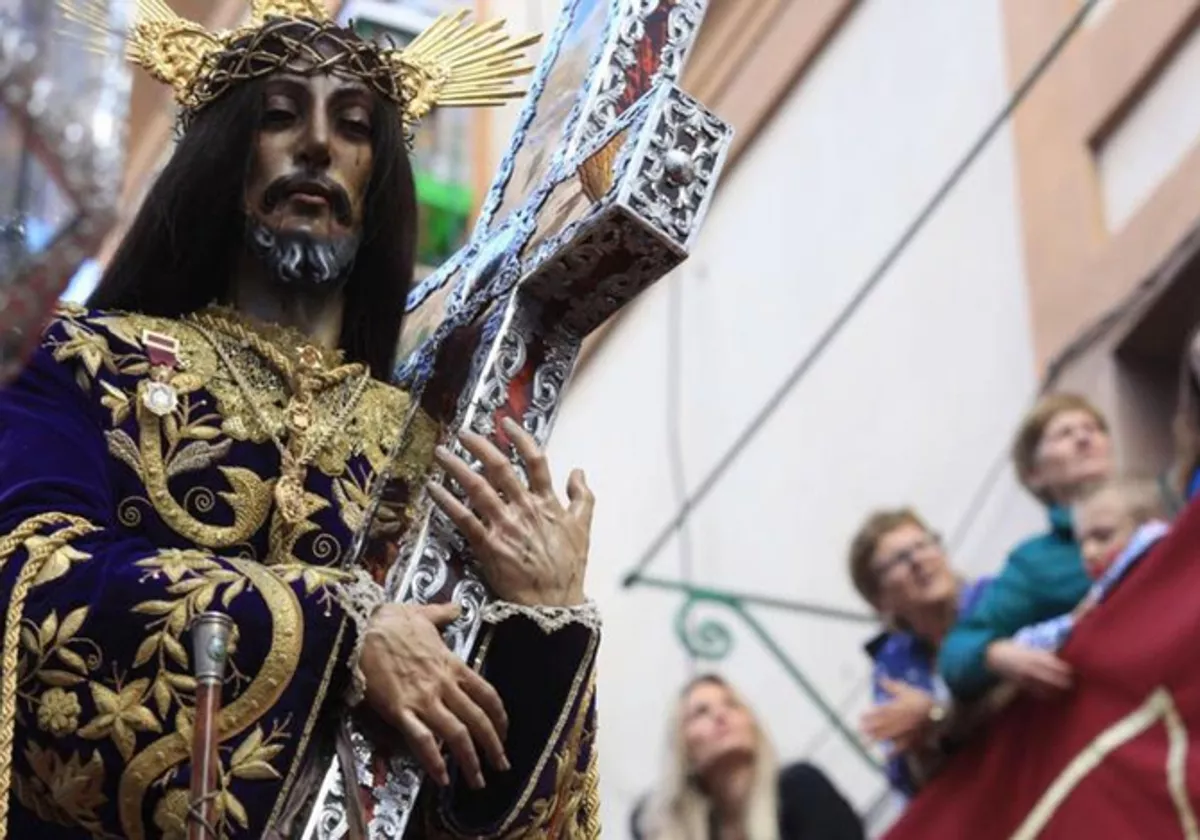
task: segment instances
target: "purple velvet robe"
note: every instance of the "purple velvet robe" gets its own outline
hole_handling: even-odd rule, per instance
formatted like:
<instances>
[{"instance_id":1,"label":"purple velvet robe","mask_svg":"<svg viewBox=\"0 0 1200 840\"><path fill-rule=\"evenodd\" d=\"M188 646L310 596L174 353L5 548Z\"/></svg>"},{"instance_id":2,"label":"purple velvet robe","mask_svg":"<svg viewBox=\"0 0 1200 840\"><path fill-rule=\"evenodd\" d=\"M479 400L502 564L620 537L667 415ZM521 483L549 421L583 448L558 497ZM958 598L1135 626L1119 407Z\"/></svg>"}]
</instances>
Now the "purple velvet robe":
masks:
<instances>
[{"instance_id":1,"label":"purple velvet robe","mask_svg":"<svg viewBox=\"0 0 1200 840\"><path fill-rule=\"evenodd\" d=\"M280 473L280 454L263 423L282 437L289 378L235 328L210 331L257 397L252 405L210 341L187 322L73 309L60 313L21 377L0 393L0 601L7 615L0 662L0 809L0 834L15 838L185 837L193 690L186 626L194 615L212 607L228 613L237 627L221 714L221 826L229 838L260 838L277 820L299 777L304 757L339 714L357 632L338 595L348 576L336 566L362 519L373 479L383 464L407 404L405 393L373 380L317 453L305 477L304 521L289 525L275 508L273 485ZM593 669L598 634L579 623L548 633L520 615L489 629L481 671L502 695L510 718L509 773L487 772L488 788L470 792L459 782L426 798L409 834L431 837L598 837ZM428 468L439 429L420 413L401 470L399 502L386 526L398 536L412 514L404 506ZM315 400L317 417L338 414L362 373L329 358L330 384ZM178 366L154 372L142 336L147 329L179 340ZM152 412L143 397L154 374L168 381L179 402L165 417ZM290 364L301 339L282 330L253 334Z\"/></svg>"}]
</instances>

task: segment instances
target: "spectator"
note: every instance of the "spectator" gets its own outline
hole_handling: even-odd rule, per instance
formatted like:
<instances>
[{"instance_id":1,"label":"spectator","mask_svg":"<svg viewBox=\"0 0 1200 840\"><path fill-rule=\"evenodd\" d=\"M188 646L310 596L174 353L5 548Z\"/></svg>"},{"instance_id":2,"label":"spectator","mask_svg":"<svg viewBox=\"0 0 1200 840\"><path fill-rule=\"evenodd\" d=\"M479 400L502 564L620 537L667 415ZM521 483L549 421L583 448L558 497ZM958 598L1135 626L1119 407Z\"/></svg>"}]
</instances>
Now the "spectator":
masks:
<instances>
[{"instance_id":1,"label":"spectator","mask_svg":"<svg viewBox=\"0 0 1200 840\"><path fill-rule=\"evenodd\" d=\"M1067 612L1077 605L1091 585L1074 538L1069 507L1087 488L1107 479L1112 471L1111 443L1105 419L1085 398L1071 394L1057 394L1044 397L1023 420L1013 446L1012 457L1019 479L1048 509L1050 530L1020 544L1010 553L1003 569L972 610L962 617L943 643L938 659L939 669L955 696L964 699L978 698L1002 677L1023 685L1053 690L1070 683L1070 667L1053 653L1016 644L1010 637L1021 628Z\"/></svg>"},{"instance_id":2,"label":"spectator","mask_svg":"<svg viewBox=\"0 0 1200 840\"><path fill-rule=\"evenodd\" d=\"M1180 383L1177 408L1173 423L1176 457L1175 461L1174 490L1182 500L1190 500L1200 489L1200 327L1190 335L1180 366Z\"/></svg>"},{"instance_id":3,"label":"spectator","mask_svg":"<svg viewBox=\"0 0 1200 840\"><path fill-rule=\"evenodd\" d=\"M670 731L670 747L664 779L649 805L639 808L642 815L633 826L634 840L863 840L864 836L860 818L819 769L807 763L795 763L779 771L773 749L752 712L722 678L705 675L689 683L681 695Z\"/></svg>"},{"instance_id":4,"label":"spectator","mask_svg":"<svg viewBox=\"0 0 1200 840\"><path fill-rule=\"evenodd\" d=\"M1129 571L1169 530L1160 489L1154 482L1117 479L1098 486L1084 496L1073 508L1074 529L1081 551L1086 572L1095 582L1084 599L1071 612L1022 629L1014 637L1014 641L1027 647L1058 651L1080 619L1098 605Z\"/></svg>"},{"instance_id":5,"label":"spectator","mask_svg":"<svg viewBox=\"0 0 1200 840\"><path fill-rule=\"evenodd\" d=\"M883 743L890 752L887 770L891 786L905 797L912 796L934 768L930 758L937 759L936 741L949 712L949 694L935 671L937 651L958 616L975 604L989 581L966 582L954 573L940 541L916 512L908 508L875 512L862 524L852 542L849 554L849 571L857 591L881 616L888 628L865 646L873 662L873 693L875 705L862 719L862 730L869 739Z\"/></svg>"}]
</instances>

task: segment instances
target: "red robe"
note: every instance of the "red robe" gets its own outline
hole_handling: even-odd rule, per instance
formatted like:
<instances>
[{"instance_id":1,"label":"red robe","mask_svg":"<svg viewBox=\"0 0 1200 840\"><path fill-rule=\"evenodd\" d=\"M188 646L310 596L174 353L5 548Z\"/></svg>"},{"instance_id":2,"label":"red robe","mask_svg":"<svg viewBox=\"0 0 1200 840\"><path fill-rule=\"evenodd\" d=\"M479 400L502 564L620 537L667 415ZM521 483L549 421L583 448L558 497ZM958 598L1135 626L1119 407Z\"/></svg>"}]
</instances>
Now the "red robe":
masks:
<instances>
[{"instance_id":1,"label":"red robe","mask_svg":"<svg viewBox=\"0 0 1200 840\"><path fill-rule=\"evenodd\" d=\"M1076 670L1075 688L1063 698L1045 702L1023 696L1009 706L974 743L950 760L886 836L886 840L940 838L1068 840L1118 838L1200 838L1195 811L1200 810L1200 505L1194 503L1183 513L1173 529L1130 574L1107 601L1082 621L1061 654Z\"/></svg>"}]
</instances>

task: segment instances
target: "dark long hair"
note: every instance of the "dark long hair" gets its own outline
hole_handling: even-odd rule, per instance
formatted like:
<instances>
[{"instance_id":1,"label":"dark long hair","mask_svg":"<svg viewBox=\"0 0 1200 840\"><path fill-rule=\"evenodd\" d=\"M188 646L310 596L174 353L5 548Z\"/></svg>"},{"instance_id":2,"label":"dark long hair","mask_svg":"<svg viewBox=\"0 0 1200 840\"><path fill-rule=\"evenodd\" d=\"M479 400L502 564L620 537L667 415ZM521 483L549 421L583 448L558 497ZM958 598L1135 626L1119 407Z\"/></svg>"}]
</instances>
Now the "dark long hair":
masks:
<instances>
[{"instance_id":1,"label":"dark long hair","mask_svg":"<svg viewBox=\"0 0 1200 840\"><path fill-rule=\"evenodd\" d=\"M240 84L196 115L181 138L171 158L150 189L138 213L88 303L89 307L176 318L230 298L230 285L245 237L244 192L254 137L262 119L262 80ZM376 377L389 378L398 344L405 301L413 276L417 210L413 175L396 110L376 95L372 134L374 167L365 200L363 239L344 291L344 319L339 343L348 360L367 364Z\"/></svg>"}]
</instances>

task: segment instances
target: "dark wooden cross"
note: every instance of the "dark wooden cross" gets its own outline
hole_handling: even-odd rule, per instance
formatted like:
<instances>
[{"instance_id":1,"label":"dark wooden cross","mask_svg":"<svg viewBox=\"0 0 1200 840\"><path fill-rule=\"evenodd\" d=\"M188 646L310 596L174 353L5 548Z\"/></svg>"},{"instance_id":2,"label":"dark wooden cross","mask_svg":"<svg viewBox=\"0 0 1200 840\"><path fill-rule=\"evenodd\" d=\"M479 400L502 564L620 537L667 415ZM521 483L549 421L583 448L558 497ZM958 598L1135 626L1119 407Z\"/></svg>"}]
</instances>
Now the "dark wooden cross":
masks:
<instances>
[{"instance_id":1,"label":"dark wooden cross","mask_svg":"<svg viewBox=\"0 0 1200 840\"><path fill-rule=\"evenodd\" d=\"M411 294L397 377L451 435L468 428L508 445L498 421L513 417L544 446L585 336L687 257L708 207L733 132L676 85L707 0L566 0L555 33L550 37L510 145L469 244ZM473 570L469 549L449 520L432 509L411 530L389 584L397 600L416 603L457 602L464 615L446 634L451 647L465 659L475 643L488 590ZM402 837L423 779L411 757L389 753L352 725L356 768L349 784L336 760L331 764L303 836L331 840L347 834L346 798L357 793L366 803L370 837Z\"/></svg>"}]
</instances>

